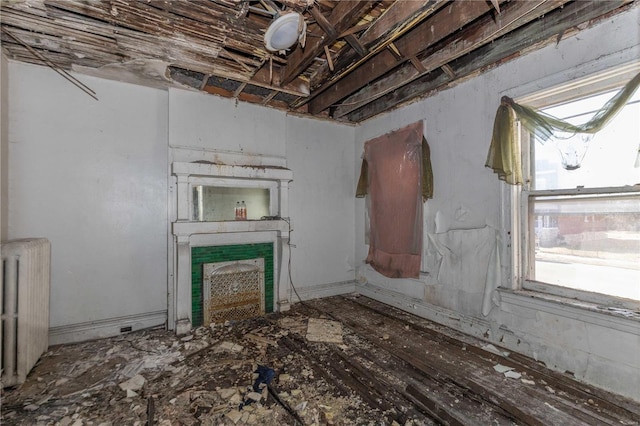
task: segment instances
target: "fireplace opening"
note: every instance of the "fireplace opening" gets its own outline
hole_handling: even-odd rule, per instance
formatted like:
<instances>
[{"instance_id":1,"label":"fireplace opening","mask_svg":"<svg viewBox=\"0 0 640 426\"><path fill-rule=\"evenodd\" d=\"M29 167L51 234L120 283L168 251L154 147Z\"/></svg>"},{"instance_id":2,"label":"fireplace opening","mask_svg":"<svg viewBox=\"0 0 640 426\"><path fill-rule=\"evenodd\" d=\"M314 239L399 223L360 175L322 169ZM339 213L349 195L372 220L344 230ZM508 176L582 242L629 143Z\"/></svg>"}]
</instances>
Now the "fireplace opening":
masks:
<instances>
[{"instance_id":1,"label":"fireplace opening","mask_svg":"<svg viewBox=\"0 0 640 426\"><path fill-rule=\"evenodd\" d=\"M205 326L212 323L223 323L229 320L240 320L259 316L265 314L264 292L264 258L257 258L248 260L225 262L209 263L203 264L203 318Z\"/></svg>"},{"instance_id":2,"label":"fireplace opening","mask_svg":"<svg viewBox=\"0 0 640 426\"><path fill-rule=\"evenodd\" d=\"M192 268L191 281L193 327L208 326L212 321L217 323L229 320L249 318L273 312L274 290L274 243L254 243L247 244L191 247ZM243 284L244 279L249 278L253 280L251 285ZM232 274L225 276L228 271L238 273L236 277ZM261 281L256 286L254 278ZM259 274L254 273L256 268L260 270Z\"/></svg>"}]
</instances>

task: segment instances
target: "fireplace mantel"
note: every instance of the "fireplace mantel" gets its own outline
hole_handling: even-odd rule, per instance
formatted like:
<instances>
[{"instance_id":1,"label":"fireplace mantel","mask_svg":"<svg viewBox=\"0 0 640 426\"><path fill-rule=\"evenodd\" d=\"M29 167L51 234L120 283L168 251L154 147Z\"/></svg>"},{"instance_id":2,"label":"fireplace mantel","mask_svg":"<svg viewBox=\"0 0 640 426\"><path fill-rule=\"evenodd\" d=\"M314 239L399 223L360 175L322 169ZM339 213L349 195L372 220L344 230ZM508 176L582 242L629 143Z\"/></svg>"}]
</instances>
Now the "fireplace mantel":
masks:
<instances>
[{"instance_id":1,"label":"fireplace mantel","mask_svg":"<svg viewBox=\"0 0 640 426\"><path fill-rule=\"evenodd\" d=\"M212 234L229 233L274 231L288 233L289 229L289 225L282 219L280 220L241 221L207 222L173 222L173 235L188 237L195 234Z\"/></svg>"},{"instance_id":2,"label":"fireplace mantel","mask_svg":"<svg viewBox=\"0 0 640 426\"><path fill-rule=\"evenodd\" d=\"M291 181L293 177L291 170L278 166L234 165L218 164L206 161L199 161L195 162L174 162L172 165L172 173L177 176L198 176L249 179L257 179L274 180Z\"/></svg>"},{"instance_id":3,"label":"fireplace mantel","mask_svg":"<svg viewBox=\"0 0 640 426\"><path fill-rule=\"evenodd\" d=\"M192 325L191 274L191 248L197 246L215 246L233 244L246 244L272 242L274 246L274 310L284 311L289 309L290 289L286 278L288 274L281 269L287 267L289 258L289 249L290 218L288 216L288 186L293 177L292 171L280 166L233 165L219 164L207 161L172 162L172 173L175 177L177 186L175 196L176 215L171 228L174 239L174 263L175 267L169 317L169 328L180 334L190 332ZM252 220L209 222L192 220L192 201L193 185L204 185L216 186L267 187L270 191L271 217L283 218L272 220Z\"/></svg>"}]
</instances>

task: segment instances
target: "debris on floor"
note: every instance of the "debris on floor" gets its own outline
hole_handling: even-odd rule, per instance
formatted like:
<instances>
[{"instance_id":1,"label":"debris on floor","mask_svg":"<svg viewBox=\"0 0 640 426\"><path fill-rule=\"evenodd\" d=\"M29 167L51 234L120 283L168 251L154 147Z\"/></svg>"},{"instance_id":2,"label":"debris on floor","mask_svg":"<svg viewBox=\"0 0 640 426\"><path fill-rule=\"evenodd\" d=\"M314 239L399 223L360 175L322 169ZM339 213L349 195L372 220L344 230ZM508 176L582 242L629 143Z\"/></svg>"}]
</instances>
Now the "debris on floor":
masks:
<instances>
[{"instance_id":1,"label":"debris on floor","mask_svg":"<svg viewBox=\"0 0 640 426\"><path fill-rule=\"evenodd\" d=\"M138 331L107 339L53 347L39 360L23 385L2 390L0 424L37 426L252 425L393 425L412 426L446 424L637 424L638 404L580 384L519 355L483 349L484 342L457 338L453 331L366 298L341 297L297 304L290 312L196 328L188 336L176 337L172 332L159 329Z\"/></svg>"},{"instance_id":2,"label":"debris on floor","mask_svg":"<svg viewBox=\"0 0 640 426\"><path fill-rule=\"evenodd\" d=\"M303 356L288 348L280 348L276 339L284 337L304 343L304 331L307 327L307 317L300 315L284 317L274 314L269 317L197 328L188 336L180 338L168 331L159 329L134 332L118 337L70 345L52 347L40 360L22 387L3 390L0 424L30 425L147 425L149 401L154 401L154 424L163 426L178 425L277 425L294 424L297 417L307 424L365 424L376 421L377 413L369 410L355 394L340 395L331 384L313 374ZM271 386L276 399L268 390Z\"/></svg>"},{"instance_id":3,"label":"debris on floor","mask_svg":"<svg viewBox=\"0 0 640 426\"><path fill-rule=\"evenodd\" d=\"M498 350L494 345L490 344L487 344L482 346L482 350L483 349L494 354L507 357L510 353L511 352Z\"/></svg>"},{"instance_id":4,"label":"debris on floor","mask_svg":"<svg viewBox=\"0 0 640 426\"><path fill-rule=\"evenodd\" d=\"M342 326L339 322L322 319L312 318L308 318L308 325L306 337L308 341L313 342L336 343L340 344L343 343L342 336Z\"/></svg>"}]
</instances>

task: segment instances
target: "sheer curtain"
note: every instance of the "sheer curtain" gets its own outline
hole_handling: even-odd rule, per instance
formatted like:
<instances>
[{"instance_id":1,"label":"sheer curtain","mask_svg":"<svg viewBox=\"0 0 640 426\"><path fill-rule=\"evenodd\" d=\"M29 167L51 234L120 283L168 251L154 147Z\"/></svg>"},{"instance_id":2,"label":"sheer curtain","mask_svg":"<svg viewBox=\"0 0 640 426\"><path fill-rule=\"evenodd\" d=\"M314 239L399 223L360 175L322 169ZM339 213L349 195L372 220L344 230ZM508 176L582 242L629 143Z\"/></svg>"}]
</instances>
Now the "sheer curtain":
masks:
<instances>
[{"instance_id":1,"label":"sheer curtain","mask_svg":"<svg viewBox=\"0 0 640 426\"><path fill-rule=\"evenodd\" d=\"M632 79L601 108L595 114L588 122L579 125L575 125L539 111L533 108L515 102L510 98L504 96L496 114L491 143L486 163L486 167L492 168L499 178L511 184L523 184L519 139L516 122L519 120L523 127L535 136L542 143L555 139L567 139L571 137L577 137L585 139L602 129L625 105L634 93L640 84L640 73ZM580 166L574 164L567 167L568 169Z\"/></svg>"}]
</instances>

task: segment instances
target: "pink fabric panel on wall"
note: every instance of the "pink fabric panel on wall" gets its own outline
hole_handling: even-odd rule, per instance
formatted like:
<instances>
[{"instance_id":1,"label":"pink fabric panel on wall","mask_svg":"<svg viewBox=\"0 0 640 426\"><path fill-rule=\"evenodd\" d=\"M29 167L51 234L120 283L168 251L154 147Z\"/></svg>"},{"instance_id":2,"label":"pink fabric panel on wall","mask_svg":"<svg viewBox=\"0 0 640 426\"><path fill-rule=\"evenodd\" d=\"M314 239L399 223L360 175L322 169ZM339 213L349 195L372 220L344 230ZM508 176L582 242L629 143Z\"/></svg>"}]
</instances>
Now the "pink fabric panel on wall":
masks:
<instances>
[{"instance_id":1,"label":"pink fabric panel on wall","mask_svg":"<svg viewBox=\"0 0 640 426\"><path fill-rule=\"evenodd\" d=\"M422 245L422 226L421 171L422 163L421 146L423 125L421 121L366 142L364 156L368 163L368 183L370 227L370 240L368 256L366 260L376 271L390 278L418 278L420 269Z\"/></svg>"}]
</instances>

